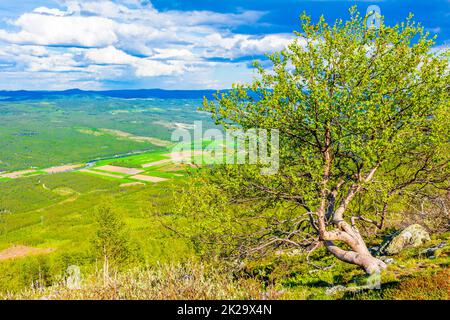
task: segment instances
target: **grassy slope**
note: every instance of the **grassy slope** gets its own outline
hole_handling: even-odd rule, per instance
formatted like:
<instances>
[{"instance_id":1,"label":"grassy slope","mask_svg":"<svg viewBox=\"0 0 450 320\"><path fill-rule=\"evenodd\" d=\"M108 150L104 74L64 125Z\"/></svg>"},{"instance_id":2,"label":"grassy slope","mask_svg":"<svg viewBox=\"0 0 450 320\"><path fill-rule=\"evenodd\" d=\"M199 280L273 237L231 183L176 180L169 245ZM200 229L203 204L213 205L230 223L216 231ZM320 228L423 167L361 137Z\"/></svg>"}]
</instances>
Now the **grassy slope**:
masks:
<instances>
[{"instance_id":1,"label":"grassy slope","mask_svg":"<svg viewBox=\"0 0 450 320\"><path fill-rule=\"evenodd\" d=\"M119 187L121 180L111 180L80 173L65 173L38 177L19 179L0 183L0 188L11 191L7 194L0 193L0 207L5 211L0 216L0 251L13 245L23 245L41 248L53 248L55 252L41 257L30 257L0 262L0 291L21 289L28 286L37 275L33 271L28 272L29 277L23 276L31 267L46 270L47 265L49 281L65 270L70 263L74 263L90 270L95 262L89 252L95 231L93 215L97 205L107 203L118 211L126 224L130 240L138 247L144 263L154 264L159 261L171 261L192 255L192 251L185 240L169 238L172 233L161 225L160 220L169 219L158 215L167 205L167 183L123 188Z\"/></svg>"},{"instance_id":2,"label":"grassy slope","mask_svg":"<svg viewBox=\"0 0 450 320\"><path fill-rule=\"evenodd\" d=\"M82 287L75 290L67 287L62 279L44 290L25 290L18 294L0 294L0 298L17 299L32 299L45 297L47 299L180 299L188 300L203 299L296 299L317 300L344 299L348 300L359 299L425 300L429 299L450 300L450 272L448 255L430 259L418 256L418 252L424 248L407 250L395 258L395 262L381 275L381 288L373 290L362 289L350 290L366 284L367 279L360 270L352 266L337 262L333 268L326 270L320 270L309 267L302 256L293 258L270 257L271 261L266 264L261 263L250 266L239 272L233 272L220 265L188 261L184 263L173 262L144 267L134 268L121 272L105 281L102 272L83 273ZM346 290L329 293L329 289L344 285Z\"/></svg>"},{"instance_id":3,"label":"grassy slope","mask_svg":"<svg viewBox=\"0 0 450 320\"><path fill-rule=\"evenodd\" d=\"M63 287L57 287L61 298L224 298L259 298L263 297L305 299L392 299L403 297L443 298L448 290L448 276L442 276L442 270L448 270L448 252L434 260L418 256L421 249L410 250L395 258L395 262L382 277L382 291L351 293L340 292L333 296L327 295L326 290L334 285L350 286L363 282L364 277L358 268L337 262L328 256L316 256L321 264L337 263L331 270L316 270L307 264L303 257L272 257L266 262L250 263L239 273L218 271L216 266L193 264L181 266L160 266L157 262L176 262L196 258L194 250L189 243L164 227L163 223L172 220L169 209L174 200L169 185L183 183L173 172L164 172L165 165L146 168L146 174L171 178L171 182L123 188L119 184L133 181L125 177L117 179L86 173L68 173L30 177L14 180L0 179L0 250L19 244L41 248L51 248L56 250L49 254L0 262L0 292L21 290L38 281L45 285L53 284L69 265L79 265L87 277L85 287L79 292L72 292ZM80 132L80 128L106 128L165 139L169 137L171 122L191 122L204 116L195 113L196 103L181 109L190 101L153 101L127 101L116 99L73 98L48 102L0 103L0 170L22 169L32 166L42 167L90 160L95 158L150 148L156 151L122 158L99 161L96 166L108 164L139 168L142 164L163 159L168 151L151 145L106 135L94 135ZM129 237L142 254L139 269L123 271L114 283L103 284L95 271L95 261L90 250L95 231L93 212L100 203L107 203L119 211L128 229ZM138 287L142 285L133 280L157 278L156 286L142 288L136 291L130 290L130 283ZM177 286L186 274L199 275L191 281L185 282L178 293ZM43 293L32 291L27 293L28 297L40 297ZM439 288L428 286L425 293L420 289L431 283L439 283ZM149 271L143 265L153 266ZM176 221L185 225L189 221ZM448 234L441 237L448 240Z\"/></svg>"},{"instance_id":4,"label":"grassy slope","mask_svg":"<svg viewBox=\"0 0 450 320\"><path fill-rule=\"evenodd\" d=\"M405 281L412 288L411 297L420 295L424 298L445 298L448 290L448 276L444 281L441 273L449 267L448 246L437 259L429 259L420 255L422 248L408 250L398 256L394 257L395 261L382 276L382 290L337 292L333 295L326 294L329 288L338 285L348 286L364 285L365 277L359 268L339 262L320 251L313 258L323 265L335 264L333 268L326 270L318 270L308 265L304 256L274 256L256 263L248 263L239 273L224 270L220 275L212 271L220 266L190 264L188 273L204 272L205 268L210 269L201 283L193 282L174 297L174 291L168 290L157 295L155 289L147 288L131 291L129 282L136 277L162 276L170 266L165 266L169 261L176 270L187 267L175 263L197 258L189 243L164 227L164 223L173 222L170 212L170 206L173 201L169 183L153 184L128 188L118 187L122 181L78 173L64 173L20 179L1 183L0 187L11 192L7 194L0 194L0 202L7 211L0 216L0 251L14 244L55 249L54 253L0 262L0 292L21 291L35 281L48 285L58 282L59 277L69 265L79 265L87 281L82 291L72 292L60 286L49 290L49 296L54 289L60 292L59 298L112 298L116 297L137 298L219 298L225 293L234 298L259 298L265 296L278 299L390 299L405 298ZM95 231L93 215L96 206L102 203L108 203L120 213L126 224L131 241L140 249L141 261L138 268L121 272L115 283L104 284L95 271L95 262L90 250ZM449 238L449 234L444 234L435 238L427 247ZM225 286L224 290L205 296L206 289ZM424 291L423 286L431 280L440 282L439 288L431 286ZM24 294L36 297L43 293L31 291ZM176 284L166 282L171 279L158 280L169 287ZM149 271L144 265L152 266ZM176 223L189 223L187 220ZM173 183L182 183L179 179Z\"/></svg>"}]
</instances>

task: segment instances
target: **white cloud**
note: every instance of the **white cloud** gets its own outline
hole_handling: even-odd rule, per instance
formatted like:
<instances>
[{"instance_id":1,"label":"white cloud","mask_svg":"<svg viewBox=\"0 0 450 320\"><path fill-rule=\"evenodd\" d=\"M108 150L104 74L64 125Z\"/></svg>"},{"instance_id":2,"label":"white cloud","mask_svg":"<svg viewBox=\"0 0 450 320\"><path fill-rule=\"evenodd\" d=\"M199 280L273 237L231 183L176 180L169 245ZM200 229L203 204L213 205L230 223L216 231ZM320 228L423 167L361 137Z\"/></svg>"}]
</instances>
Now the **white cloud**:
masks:
<instances>
[{"instance_id":1,"label":"white cloud","mask_svg":"<svg viewBox=\"0 0 450 320\"><path fill-rule=\"evenodd\" d=\"M1 64L9 68L8 60L16 66L18 72L33 72L58 73L70 71L73 77L65 77L71 84L76 76L89 81L116 80L117 77L135 78L172 77L170 81L180 81L188 73L190 83L214 85L219 80L206 77L216 77L210 68L221 68L221 78L226 70L223 64L212 62L213 58L230 59L259 55L271 51L283 49L293 38L289 34L275 34L256 36L231 32L234 26L256 24L265 12L249 11L234 13L221 13L206 11L159 11L149 3L144 6L139 0L106 1L72 0L60 0L60 8L39 7L30 12L24 13L9 23L9 28L0 29L0 43L3 43L0 50ZM238 66L247 70L244 62ZM243 71L239 75L247 73Z\"/></svg>"},{"instance_id":2,"label":"white cloud","mask_svg":"<svg viewBox=\"0 0 450 320\"><path fill-rule=\"evenodd\" d=\"M46 7L38 7L40 8L36 8L33 12L40 14L46 14L56 16L62 16L66 15L66 12L60 10L55 8L51 9Z\"/></svg>"},{"instance_id":3,"label":"white cloud","mask_svg":"<svg viewBox=\"0 0 450 320\"><path fill-rule=\"evenodd\" d=\"M81 12L81 10L107 17L120 17L121 15L128 14L132 11L125 6L117 4L110 1L91 1L87 2L80 3L79 7Z\"/></svg>"},{"instance_id":4,"label":"white cloud","mask_svg":"<svg viewBox=\"0 0 450 320\"><path fill-rule=\"evenodd\" d=\"M182 63L178 61L167 61L163 62L155 60L151 58L139 58L128 54L111 46L99 49L93 49L85 50L84 55L90 61L97 64L128 65L134 68L136 76L145 77L150 77L167 75L178 74L182 73L185 69Z\"/></svg>"},{"instance_id":5,"label":"white cloud","mask_svg":"<svg viewBox=\"0 0 450 320\"><path fill-rule=\"evenodd\" d=\"M205 56L211 57L234 58L251 55L260 55L269 52L278 51L284 49L294 38L288 34L275 34L256 37L257 36L241 35L233 35L225 37L218 33L213 34L209 35L205 38Z\"/></svg>"},{"instance_id":6,"label":"white cloud","mask_svg":"<svg viewBox=\"0 0 450 320\"><path fill-rule=\"evenodd\" d=\"M78 70L77 66L77 62L73 60L73 56L68 53L63 53L65 54L52 55L40 57L30 56L23 56L21 57L23 61L26 61L27 65L27 71L34 72L47 71L58 72L62 72L73 71Z\"/></svg>"},{"instance_id":7,"label":"white cloud","mask_svg":"<svg viewBox=\"0 0 450 320\"><path fill-rule=\"evenodd\" d=\"M17 56L21 54L40 57L38 56L47 56L49 52L47 48L45 46L27 45L19 45L11 44L13 45L4 46L2 47L4 55L11 56Z\"/></svg>"},{"instance_id":8,"label":"white cloud","mask_svg":"<svg viewBox=\"0 0 450 320\"><path fill-rule=\"evenodd\" d=\"M99 64L130 64L134 62L137 58L134 57L120 50L119 50L112 46L107 46L109 47L98 49L91 49L84 52L86 58L94 63Z\"/></svg>"},{"instance_id":9,"label":"white cloud","mask_svg":"<svg viewBox=\"0 0 450 320\"><path fill-rule=\"evenodd\" d=\"M442 54L446 54L446 53L450 52L450 44L448 43L444 43L443 45L437 46L432 48L431 51L432 53L440 55Z\"/></svg>"},{"instance_id":10,"label":"white cloud","mask_svg":"<svg viewBox=\"0 0 450 320\"><path fill-rule=\"evenodd\" d=\"M161 62L148 59L142 59L137 61L135 65L136 69L136 75L143 77L151 77L165 75L181 74L184 72L185 68L182 63L176 61L167 63L163 63Z\"/></svg>"},{"instance_id":11,"label":"white cloud","mask_svg":"<svg viewBox=\"0 0 450 320\"><path fill-rule=\"evenodd\" d=\"M114 31L115 22L109 19L100 17L62 16L56 16L33 13L26 13L19 17L13 24L21 29L18 33L11 33L4 30L0 30L0 39L8 42L20 44L33 44L51 46L51 45L68 46L76 46L99 47L115 43L117 41L117 37Z\"/></svg>"},{"instance_id":12,"label":"white cloud","mask_svg":"<svg viewBox=\"0 0 450 320\"><path fill-rule=\"evenodd\" d=\"M152 56L153 59L172 59L188 61L192 61L197 59L197 57L189 50L185 48L156 48L155 51L157 53Z\"/></svg>"},{"instance_id":13,"label":"white cloud","mask_svg":"<svg viewBox=\"0 0 450 320\"><path fill-rule=\"evenodd\" d=\"M151 6L147 6L134 9L109 1L73 1L66 1L67 11L42 7L35 9L33 13L25 13L12 23L21 30L17 32L9 32L5 30L0 30L0 39L12 43L63 46L103 47L119 43L119 47L126 47L130 43L136 42L136 38L143 44L139 50L147 54L151 42L158 41L160 45L167 46L167 43L185 42L191 43L195 46L202 46L204 39L217 32L223 27L229 27L242 24L255 23L265 13L253 11L248 11L236 14L226 14L204 11L179 12L175 11L159 12ZM219 35L222 41L215 42L214 45L227 49L233 49L226 44L229 40ZM236 35L231 41L237 41L240 35ZM254 44L258 47L257 40L253 40ZM250 51L253 46L248 46Z\"/></svg>"},{"instance_id":14,"label":"white cloud","mask_svg":"<svg viewBox=\"0 0 450 320\"><path fill-rule=\"evenodd\" d=\"M249 38L239 43L239 49L243 52L249 52L262 53L281 50L287 46L293 39L291 35L280 34L278 35L268 35L263 37L259 39L255 39Z\"/></svg>"},{"instance_id":15,"label":"white cloud","mask_svg":"<svg viewBox=\"0 0 450 320\"><path fill-rule=\"evenodd\" d=\"M119 19L123 21L137 20L144 21L161 26L179 25L188 26L195 26L204 24L211 25L220 25L233 26L258 22L257 21L267 13L259 11L245 11L241 13L220 13L209 11L178 11L174 10L162 12L155 9L150 2L142 5L143 1L129 1L129 4L134 3L134 8L125 6L127 1L121 1L125 4L120 4L112 1L102 0L66 0L65 3L69 12L80 14L85 13L97 15L105 17Z\"/></svg>"},{"instance_id":16,"label":"white cloud","mask_svg":"<svg viewBox=\"0 0 450 320\"><path fill-rule=\"evenodd\" d=\"M432 28L426 28L426 31L428 31L434 34L436 33L440 33L441 32L441 28L439 27L436 27Z\"/></svg>"}]
</instances>

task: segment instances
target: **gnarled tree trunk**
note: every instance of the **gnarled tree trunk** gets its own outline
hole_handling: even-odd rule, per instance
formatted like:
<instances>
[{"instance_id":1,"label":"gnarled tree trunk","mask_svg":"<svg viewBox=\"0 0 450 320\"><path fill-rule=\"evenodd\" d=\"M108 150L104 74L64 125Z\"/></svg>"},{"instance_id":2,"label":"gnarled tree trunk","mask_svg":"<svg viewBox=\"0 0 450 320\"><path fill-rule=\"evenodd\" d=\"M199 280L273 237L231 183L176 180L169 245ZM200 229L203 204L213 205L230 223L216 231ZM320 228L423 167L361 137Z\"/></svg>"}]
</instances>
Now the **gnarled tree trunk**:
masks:
<instances>
[{"instance_id":1,"label":"gnarled tree trunk","mask_svg":"<svg viewBox=\"0 0 450 320\"><path fill-rule=\"evenodd\" d=\"M328 150L325 154L326 164L324 174L321 205L317 213L318 219L318 229L320 237L328 250L342 261L360 266L369 274L379 273L388 266L382 261L372 256L367 247L363 238L355 225L351 225L344 220L343 216L352 200L360 190L362 183L370 181L379 167L379 163L373 167L364 178L359 177L359 183L352 185L335 210L335 206L337 191L344 183L339 183L333 191L327 190L327 185L330 173L330 168L331 160ZM351 250L345 250L335 245L334 241L339 241L343 242L351 248ZM336 229L329 231L327 229L327 220L331 219Z\"/></svg>"},{"instance_id":2,"label":"gnarled tree trunk","mask_svg":"<svg viewBox=\"0 0 450 320\"><path fill-rule=\"evenodd\" d=\"M349 263L357 265L361 267L369 274L374 274L379 273L387 267L383 261L372 256L358 230L354 226L350 226L347 222L342 221L337 224L338 229L331 231L324 231L322 239L327 249L340 260ZM333 241L341 241L348 245L352 250L344 250L335 245Z\"/></svg>"}]
</instances>

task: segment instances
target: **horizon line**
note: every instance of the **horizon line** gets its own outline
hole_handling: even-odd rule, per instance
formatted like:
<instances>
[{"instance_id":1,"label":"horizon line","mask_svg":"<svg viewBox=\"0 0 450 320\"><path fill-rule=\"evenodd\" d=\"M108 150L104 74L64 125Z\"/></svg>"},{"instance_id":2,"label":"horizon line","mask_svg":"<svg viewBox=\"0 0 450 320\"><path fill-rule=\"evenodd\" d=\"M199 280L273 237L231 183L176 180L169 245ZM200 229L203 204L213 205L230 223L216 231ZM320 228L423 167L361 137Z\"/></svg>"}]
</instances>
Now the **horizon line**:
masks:
<instances>
[{"instance_id":1,"label":"horizon line","mask_svg":"<svg viewBox=\"0 0 450 320\"><path fill-rule=\"evenodd\" d=\"M152 90L167 91L214 91L231 90L230 88L216 89L172 89L154 88L150 88L128 89L102 89L98 90L92 89L87 90L83 89L75 88L69 88L71 89L52 90L48 90L42 89L44 90L28 89L18 89L12 90L4 89L0 89L0 92L63 92L74 91L91 92L95 92L118 91L148 91Z\"/></svg>"}]
</instances>

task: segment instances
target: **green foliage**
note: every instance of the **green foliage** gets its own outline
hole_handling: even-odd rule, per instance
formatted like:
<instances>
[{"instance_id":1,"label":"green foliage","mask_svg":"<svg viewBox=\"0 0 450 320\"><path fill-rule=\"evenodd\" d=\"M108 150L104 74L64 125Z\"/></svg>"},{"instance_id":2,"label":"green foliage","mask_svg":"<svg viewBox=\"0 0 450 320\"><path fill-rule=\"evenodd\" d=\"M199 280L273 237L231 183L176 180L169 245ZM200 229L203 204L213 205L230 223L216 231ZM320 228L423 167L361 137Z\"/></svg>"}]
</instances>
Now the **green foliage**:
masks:
<instances>
[{"instance_id":1,"label":"green foliage","mask_svg":"<svg viewBox=\"0 0 450 320\"><path fill-rule=\"evenodd\" d=\"M62 200L62 197L55 193L44 189L38 177L31 177L23 179L17 179L0 182L0 187L2 191L0 194L0 201L1 207L9 213L14 213L22 211L31 210L45 206L58 201L58 200Z\"/></svg>"},{"instance_id":2,"label":"green foliage","mask_svg":"<svg viewBox=\"0 0 450 320\"><path fill-rule=\"evenodd\" d=\"M167 156L163 156L169 152L168 150L163 150L161 151L155 151L141 154L133 155L118 159L111 159L98 162L97 165L101 166L104 165L113 165L132 168L137 168L142 169L142 165L145 164L158 161L160 160L167 159Z\"/></svg>"},{"instance_id":3,"label":"green foliage","mask_svg":"<svg viewBox=\"0 0 450 320\"><path fill-rule=\"evenodd\" d=\"M137 258L138 250L129 240L125 224L117 212L107 205L101 205L97 210L95 214L96 231L95 236L92 241L94 253L97 258L109 264L109 266L117 267L130 262Z\"/></svg>"},{"instance_id":4,"label":"green foliage","mask_svg":"<svg viewBox=\"0 0 450 320\"><path fill-rule=\"evenodd\" d=\"M71 265L76 265L81 267L83 271L93 272L86 267L92 262L92 258L84 252L67 251L59 254L31 256L16 260L4 261L0 264L0 272L2 276L0 278L0 292L6 293L7 292L17 293L25 289L33 288L39 290L52 285L60 280L66 269Z\"/></svg>"},{"instance_id":5,"label":"green foliage","mask_svg":"<svg viewBox=\"0 0 450 320\"><path fill-rule=\"evenodd\" d=\"M216 94L216 101L204 101L204 110L210 112L216 123L230 129L278 129L280 133L280 169L275 175L261 175L261 169L265 164L217 166L194 182L190 197L180 211L191 212L199 226L199 232L211 231L213 243L221 233L227 238L237 232L247 229L248 238L263 240L266 236L281 237L297 229L305 227L292 217L300 217L302 212L318 212L323 203L333 212L335 204L343 204L347 216L362 216L374 218L387 207L400 199L417 193L430 194L449 188L450 174L450 127L447 122L450 115L448 83L450 82L449 63L446 55L438 55L430 50L434 42L410 16L403 22L394 26L381 25L378 30L367 30L364 18L353 8L349 21L338 20L332 25L327 24L322 16L316 24L306 14L302 15L301 32L296 32L297 39L284 50L269 56L272 66L269 70L256 62L258 77L250 84L235 84L230 92ZM259 224L269 233L255 233L255 228L248 228L249 224ZM343 202L350 193L355 193L347 203ZM280 204L289 209L279 211ZM307 235L313 229L305 229Z\"/></svg>"},{"instance_id":6,"label":"green foliage","mask_svg":"<svg viewBox=\"0 0 450 320\"><path fill-rule=\"evenodd\" d=\"M376 33L366 30L363 18L353 11L351 20L328 25L322 17L317 24L312 24L309 16L303 15L302 33L297 33L298 38L288 49L270 56L273 66L269 72L257 64L260 77L249 85L237 84L232 92L217 96L217 102L204 103L205 109L211 112L215 120L222 125L249 128L279 129L282 133L281 148L281 171L277 176L263 177L242 166L247 182L237 173L231 177L242 181L245 187L254 181L266 186L276 187L291 195L301 195L305 205L313 210L317 207L320 197L318 188L323 178L323 148L331 148L333 163L330 190L344 177L347 185L353 183L357 176L366 175L374 166L381 165L385 167L383 174L378 174L375 189L383 191L376 196L384 197L391 186L408 181L417 168L425 167L419 174L423 180L435 175L442 179L442 172L448 174L449 128L447 120L449 115L447 86L449 82L448 61L429 52L433 42L424 33L423 29L408 18L406 22L392 27L383 25ZM327 131L330 135L330 145L323 145ZM253 193L253 189L238 187L238 193L249 189Z\"/></svg>"},{"instance_id":7,"label":"green foliage","mask_svg":"<svg viewBox=\"0 0 450 320\"><path fill-rule=\"evenodd\" d=\"M173 190L173 197L178 200L172 204L173 210L176 214L174 218L173 223L177 230L192 241L197 253L212 256L218 255L223 259L231 258L231 262L237 262L246 254L249 247L258 245L260 240L270 233L271 229L281 228L287 225L290 219L294 219L303 212L300 207L286 203L276 203L270 206L260 201L234 201L217 183L211 183L211 179L226 179L226 174L222 175L214 169L204 169Z\"/></svg>"}]
</instances>

